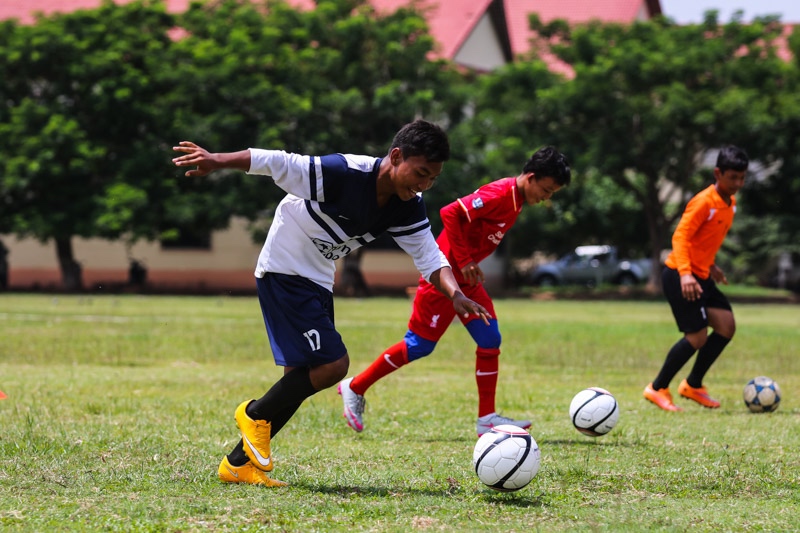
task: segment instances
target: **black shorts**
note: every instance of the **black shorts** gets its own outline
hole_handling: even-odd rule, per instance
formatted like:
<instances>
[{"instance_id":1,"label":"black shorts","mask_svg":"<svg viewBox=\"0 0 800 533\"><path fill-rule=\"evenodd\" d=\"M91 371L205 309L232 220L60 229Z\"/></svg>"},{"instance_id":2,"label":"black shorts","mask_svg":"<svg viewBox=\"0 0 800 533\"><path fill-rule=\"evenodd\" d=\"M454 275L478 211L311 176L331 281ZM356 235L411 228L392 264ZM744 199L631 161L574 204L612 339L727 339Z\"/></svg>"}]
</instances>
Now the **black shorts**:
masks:
<instances>
[{"instance_id":1,"label":"black shorts","mask_svg":"<svg viewBox=\"0 0 800 533\"><path fill-rule=\"evenodd\" d=\"M708 328L707 308L715 308L733 311L727 298L718 288L716 283L711 278L703 279L694 276L700 285L703 292L697 300L691 301L684 298L681 289L680 276L677 270L665 266L662 272L662 285L664 294L668 301L679 330L684 333L692 333Z\"/></svg>"}]
</instances>

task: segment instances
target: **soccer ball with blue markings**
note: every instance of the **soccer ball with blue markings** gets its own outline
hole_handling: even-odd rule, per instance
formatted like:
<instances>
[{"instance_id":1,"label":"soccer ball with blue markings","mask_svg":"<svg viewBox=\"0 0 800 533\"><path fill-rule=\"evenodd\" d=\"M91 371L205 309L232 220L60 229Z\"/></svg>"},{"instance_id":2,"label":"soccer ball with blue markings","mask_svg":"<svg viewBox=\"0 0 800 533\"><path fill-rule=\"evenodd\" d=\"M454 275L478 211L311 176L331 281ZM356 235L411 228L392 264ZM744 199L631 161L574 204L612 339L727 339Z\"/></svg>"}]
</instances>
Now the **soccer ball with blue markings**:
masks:
<instances>
[{"instance_id":1,"label":"soccer ball with blue markings","mask_svg":"<svg viewBox=\"0 0 800 533\"><path fill-rule=\"evenodd\" d=\"M473 455L473 465L479 480L492 489L503 492L509 492L518 490L528 485L538 472L540 465L540 450L535 440L526 430L512 425L505 424L496 426L479 438L474 448Z\"/></svg>"},{"instance_id":2,"label":"soccer ball with blue markings","mask_svg":"<svg viewBox=\"0 0 800 533\"><path fill-rule=\"evenodd\" d=\"M781 392L777 383L769 377L763 376L752 378L746 385L743 392L744 402L751 412L758 413L775 411L779 406L781 399Z\"/></svg>"}]
</instances>

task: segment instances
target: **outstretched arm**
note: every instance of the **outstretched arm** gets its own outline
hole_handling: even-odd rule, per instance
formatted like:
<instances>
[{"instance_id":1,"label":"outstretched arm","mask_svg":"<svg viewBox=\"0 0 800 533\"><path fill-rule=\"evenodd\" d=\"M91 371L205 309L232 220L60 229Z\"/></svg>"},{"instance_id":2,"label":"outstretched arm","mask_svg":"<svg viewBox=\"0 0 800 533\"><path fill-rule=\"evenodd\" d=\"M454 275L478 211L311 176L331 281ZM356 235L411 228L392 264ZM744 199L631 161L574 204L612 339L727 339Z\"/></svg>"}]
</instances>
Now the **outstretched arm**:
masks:
<instances>
[{"instance_id":1,"label":"outstretched arm","mask_svg":"<svg viewBox=\"0 0 800 533\"><path fill-rule=\"evenodd\" d=\"M487 326L489 325L490 313L482 306L466 297L460 290L458 284L453 275L452 270L448 267L442 267L430 275L430 282L442 293L452 300L454 308L458 314L466 318L471 314L479 315Z\"/></svg>"},{"instance_id":2,"label":"outstretched arm","mask_svg":"<svg viewBox=\"0 0 800 533\"><path fill-rule=\"evenodd\" d=\"M185 176L204 176L215 170L222 169L234 169L247 172L250 168L251 164L250 150L243 150L238 152L220 153L212 153L190 141L181 141L178 146L173 147L174 151L185 153L173 159L173 163L178 167L195 166L198 168L185 171Z\"/></svg>"}]
</instances>

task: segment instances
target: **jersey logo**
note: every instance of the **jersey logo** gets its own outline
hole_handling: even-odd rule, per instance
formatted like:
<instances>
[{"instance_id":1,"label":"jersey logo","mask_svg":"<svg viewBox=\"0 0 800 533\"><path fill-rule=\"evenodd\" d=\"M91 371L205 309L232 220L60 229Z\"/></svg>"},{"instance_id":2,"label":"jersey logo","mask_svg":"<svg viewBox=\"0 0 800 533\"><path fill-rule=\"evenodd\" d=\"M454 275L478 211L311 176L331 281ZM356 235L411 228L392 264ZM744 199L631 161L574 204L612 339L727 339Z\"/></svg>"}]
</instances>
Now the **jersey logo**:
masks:
<instances>
[{"instance_id":1,"label":"jersey logo","mask_svg":"<svg viewBox=\"0 0 800 533\"><path fill-rule=\"evenodd\" d=\"M430 327L432 328L436 328L437 326L440 315L439 316L438 314L433 316L431 321L430 323Z\"/></svg>"},{"instance_id":2,"label":"jersey logo","mask_svg":"<svg viewBox=\"0 0 800 533\"><path fill-rule=\"evenodd\" d=\"M473 198L471 206L475 209L479 209L483 207L485 205L480 197Z\"/></svg>"},{"instance_id":3,"label":"jersey logo","mask_svg":"<svg viewBox=\"0 0 800 533\"><path fill-rule=\"evenodd\" d=\"M312 241L320 252L326 259L333 260L337 260L349 254L353 250L348 245L343 243L336 246L329 242L318 238L313 238Z\"/></svg>"},{"instance_id":4,"label":"jersey logo","mask_svg":"<svg viewBox=\"0 0 800 533\"><path fill-rule=\"evenodd\" d=\"M488 235L488 239L495 245L499 245L501 241L504 236L504 232L497 231L496 233Z\"/></svg>"},{"instance_id":5,"label":"jersey logo","mask_svg":"<svg viewBox=\"0 0 800 533\"><path fill-rule=\"evenodd\" d=\"M706 219L710 221L714 216L716 212L716 209L711 207L709 217Z\"/></svg>"}]
</instances>

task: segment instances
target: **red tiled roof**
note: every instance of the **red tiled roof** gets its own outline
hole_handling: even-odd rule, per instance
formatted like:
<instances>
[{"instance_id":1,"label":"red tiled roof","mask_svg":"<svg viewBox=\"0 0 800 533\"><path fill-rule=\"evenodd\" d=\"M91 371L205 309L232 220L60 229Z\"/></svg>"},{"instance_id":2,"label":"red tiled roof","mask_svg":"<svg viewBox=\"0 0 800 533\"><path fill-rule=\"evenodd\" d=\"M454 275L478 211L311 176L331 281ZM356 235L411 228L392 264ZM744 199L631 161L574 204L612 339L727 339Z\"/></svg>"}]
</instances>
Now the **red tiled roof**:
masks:
<instances>
[{"instance_id":1,"label":"red tiled roof","mask_svg":"<svg viewBox=\"0 0 800 533\"><path fill-rule=\"evenodd\" d=\"M504 0L512 49L515 55L529 50L532 33L529 28L528 14L536 12L543 23L548 23L555 19L565 19L571 24L587 22L594 20L606 22L632 23L643 15L647 20L657 13L652 13L648 5L652 3L645 0Z\"/></svg>"},{"instance_id":2,"label":"red tiled roof","mask_svg":"<svg viewBox=\"0 0 800 533\"><path fill-rule=\"evenodd\" d=\"M438 45L442 48L439 52L442 57L452 59L475 26L487 9L492 0L422 0L417 2L417 7L427 14L431 34L436 38ZM412 4L413 0L369 0L378 13L389 13ZM313 0L287 0L289 4L305 9L311 9L315 5Z\"/></svg>"},{"instance_id":3,"label":"red tiled roof","mask_svg":"<svg viewBox=\"0 0 800 533\"><path fill-rule=\"evenodd\" d=\"M423 0L417 5L427 12L431 32L435 37L440 47L439 54L443 57L453 59L458 50L487 9L492 0ZM57 12L68 12L80 9L89 9L99 7L101 0L1 0L0 5L0 20L15 18L26 24L34 21L33 12L41 12L47 15ZM410 5L413 0L370 0L378 12L392 12L401 7ZM174 13L187 10L190 0L166 0L167 10ZM290 5L305 9L311 9L316 6L313 0L287 0ZM121 3L130 0L116 0Z\"/></svg>"}]
</instances>

